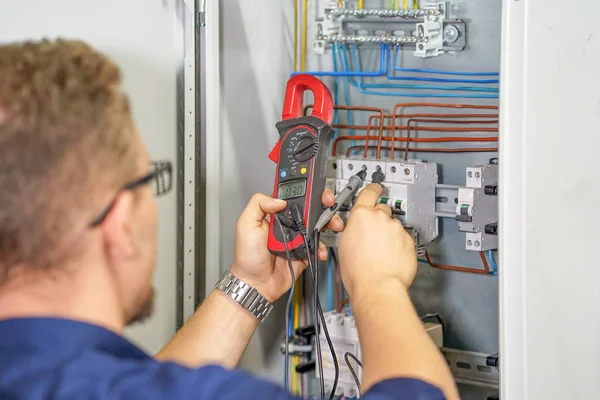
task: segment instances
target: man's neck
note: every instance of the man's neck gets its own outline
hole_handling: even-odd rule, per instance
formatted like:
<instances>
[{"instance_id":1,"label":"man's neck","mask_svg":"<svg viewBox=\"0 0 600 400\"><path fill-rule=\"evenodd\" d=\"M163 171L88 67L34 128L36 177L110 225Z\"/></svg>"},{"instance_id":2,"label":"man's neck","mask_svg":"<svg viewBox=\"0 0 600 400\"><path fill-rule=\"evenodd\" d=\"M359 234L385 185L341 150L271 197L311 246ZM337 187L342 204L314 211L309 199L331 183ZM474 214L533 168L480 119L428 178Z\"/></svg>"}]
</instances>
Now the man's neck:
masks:
<instances>
[{"instance_id":1,"label":"man's neck","mask_svg":"<svg viewBox=\"0 0 600 400\"><path fill-rule=\"evenodd\" d=\"M20 267L13 270L6 281L0 287L0 320L15 318L51 317L78 320L101 326L120 334L124 329L124 318L117 294L109 279L101 273L94 273L92 269L87 269L83 278L82 273L67 271L38 271L30 273L27 268Z\"/></svg>"}]
</instances>

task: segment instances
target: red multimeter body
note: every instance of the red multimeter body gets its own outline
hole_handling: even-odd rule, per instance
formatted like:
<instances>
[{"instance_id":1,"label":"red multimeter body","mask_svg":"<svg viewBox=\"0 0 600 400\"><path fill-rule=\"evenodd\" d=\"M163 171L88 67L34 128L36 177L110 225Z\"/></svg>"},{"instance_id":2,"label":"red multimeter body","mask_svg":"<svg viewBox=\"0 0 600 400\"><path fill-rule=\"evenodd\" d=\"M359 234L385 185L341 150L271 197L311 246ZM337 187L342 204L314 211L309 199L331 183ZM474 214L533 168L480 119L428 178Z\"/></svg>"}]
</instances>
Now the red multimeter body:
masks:
<instances>
[{"instance_id":1,"label":"red multimeter body","mask_svg":"<svg viewBox=\"0 0 600 400\"><path fill-rule=\"evenodd\" d=\"M290 207L301 207L310 248L306 249L302 236L298 231L284 226L284 231L288 248L293 259L306 259L314 249L314 235L313 228L323 210L321 199L322 194L325 189L329 143L335 131L331 126L333 115L333 100L330 92L323 82L311 75L299 74L290 78L287 85L281 122L275 124L281 137L268 157L277 164L273 196L287 201L287 207L279 213L280 217L289 221L293 220ZM286 252L281 232L273 219L269 230L268 247L273 254L285 256ZM303 116L303 95L306 90L313 91L314 103L312 114L308 116Z\"/></svg>"}]
</instances>

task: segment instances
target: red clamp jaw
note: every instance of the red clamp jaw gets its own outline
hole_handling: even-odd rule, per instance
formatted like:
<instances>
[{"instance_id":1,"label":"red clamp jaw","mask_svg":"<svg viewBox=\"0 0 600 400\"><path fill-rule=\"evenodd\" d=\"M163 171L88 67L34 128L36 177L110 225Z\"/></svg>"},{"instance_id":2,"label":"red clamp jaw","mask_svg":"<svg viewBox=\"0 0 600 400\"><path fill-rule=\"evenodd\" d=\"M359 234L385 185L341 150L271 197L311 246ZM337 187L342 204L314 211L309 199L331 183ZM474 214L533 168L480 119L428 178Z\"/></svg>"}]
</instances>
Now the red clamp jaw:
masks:
<instances>
[{"instance_id":1,"label":"red clamp jaw","mask_svg":"<svg viewBox=\"0 0 600 400\"><path fill-rule=\"evenodd\" d=\"M314 103L311 116L318 118L331 125L333 118L333 100L330 92L326 85L316 77L306 74L299 74L291 77L287 83L282 114L282 120L287 120L303 116L303 99L305 91L309 90L313 93ZM278 163L281 143L279 140L268 156L273 162Z\"/></svg>"}]
</instances>

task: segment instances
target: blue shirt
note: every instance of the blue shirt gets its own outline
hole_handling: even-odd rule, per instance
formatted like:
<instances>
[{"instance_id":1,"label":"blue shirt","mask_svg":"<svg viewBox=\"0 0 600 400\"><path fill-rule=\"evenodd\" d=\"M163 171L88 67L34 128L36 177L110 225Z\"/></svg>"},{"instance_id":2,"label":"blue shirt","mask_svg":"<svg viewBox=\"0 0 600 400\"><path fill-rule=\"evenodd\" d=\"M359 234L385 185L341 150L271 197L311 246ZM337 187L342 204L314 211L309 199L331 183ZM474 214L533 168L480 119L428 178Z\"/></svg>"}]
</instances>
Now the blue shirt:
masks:
<instances>
[{"instance_id":1,"label":"blue shirt","mask_svg":"<svg viewBox=\"0 0 600 400\"><path fill-rule=\"evenodd\" d=\"M149 400L184 399L207 400L290 400L297 399L275 384L259 379L239 370L229 371L217 366L207 366L196 369L187 368L174 363L157 361L121 336L100 327L81 322L50 318L25 318L0 321L0 399L12 400L23 399L31 400L52 399L138 399ZM390 379L373 386L362 398L368 400L440 400L444 398L440 390L419 380L409 379Z\"/></svg>"}]
</instances>

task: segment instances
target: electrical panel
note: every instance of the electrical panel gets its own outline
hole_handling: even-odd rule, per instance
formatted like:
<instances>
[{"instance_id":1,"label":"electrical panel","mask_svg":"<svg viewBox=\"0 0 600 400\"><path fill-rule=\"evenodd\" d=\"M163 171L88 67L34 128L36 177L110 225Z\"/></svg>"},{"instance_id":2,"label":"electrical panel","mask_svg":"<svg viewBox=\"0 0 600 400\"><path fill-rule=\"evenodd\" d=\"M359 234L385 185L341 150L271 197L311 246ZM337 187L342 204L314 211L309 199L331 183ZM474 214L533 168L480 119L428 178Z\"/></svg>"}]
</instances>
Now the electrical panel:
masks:
<instances>
[{"instance_id":1,"label":"electrical panel","mask_svg":"<svg viewBox=\"0 0 600 400\"><path fill-rule=\"evenodd\" d=\"M498 119L501 2L485 2L474 0L437 1L425 0L309 0L296 2L295 20L300 33L294 51L294 73L312 74L325 82L332 92L335 104L334 128L336 132L330 148L326 186L336 194L343 190L351 176L364 169L367 175L362 188L374 181L384 187L380 202L388 205L414 239L419 261L419 272L410 293L418 312L423 315L436 314L447 323L425 325L443 352L460 387L462 399L485 399L498 393L497 355L495 364L486 360L498 352L497 276L499 272L496 252L499 242L498 194L500 190L498 176ZM322 267L321 276L327 276L325 326L333 342L340 371L335 395L350 397L358 396L357 386L344 360L345 352L361 360L360 344L349 302L339 279L332 279L339 271L336 254L340 234L326 229L320 236L333 255ZM335 369L327 342L320 330L319 339L326 387L332 389ZM343 220L349 218L356 195L345 203L339 213ZM317 367L312 375L321 378Z\"/></svg>"}]
</instances>

